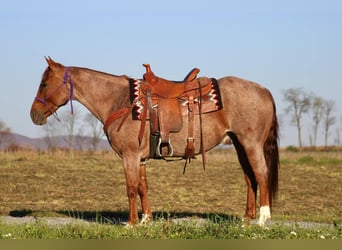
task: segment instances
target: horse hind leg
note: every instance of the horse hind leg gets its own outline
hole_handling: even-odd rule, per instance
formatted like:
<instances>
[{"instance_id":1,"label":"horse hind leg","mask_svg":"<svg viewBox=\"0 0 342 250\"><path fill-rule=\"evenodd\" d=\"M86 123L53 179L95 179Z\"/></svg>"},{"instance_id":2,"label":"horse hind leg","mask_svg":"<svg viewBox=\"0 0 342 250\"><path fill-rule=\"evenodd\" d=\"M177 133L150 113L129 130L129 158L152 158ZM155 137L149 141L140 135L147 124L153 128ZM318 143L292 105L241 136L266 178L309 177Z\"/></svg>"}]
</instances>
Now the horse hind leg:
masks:
<instances>
[{"instance_id":1,"label":"horse hind leg","mask_svg":"<svg viewBox=\"0 0 342 250\"><path fill-rule=\"evenodd\" d=\"M232 141L237 151L238 158L241 166L244 172L246 184L247 184L247 200L245 213L244 217L248 220L256 218L256 205L257 191L258 185L255 176L248 159L245 151L243 147L239 141L234 133L228 131L228 135Z\"/></svg>"},{"instance_id":2,"label":"horse hind leg","mask_svg":"<svg viewBox=\"0 0 342 250\"><path fill-rule=\"evenodd\" d=\"M249 220L251 219L255 219L256 217L256 206L257 190L257 186L258 186L255 180L255 177L245 173L245 179L247 186L247 200L246 209L244 217Z\"/></svg>"},{"instance_id":3,"label":"horse hind leg","mask_svg":"<svg viewBox=\"0 0 342 250\"><path fill-rule=\"evenodd\" d=\"M277 120L275 115L274 115L272 124L264 145L261 145L257 143L252 144L249 140L243 142L244 148L250 164L255 176L256 180L260 187L260 216L258 222L259 225L263 226L267 220L271 218L271 211L272 201L276 196L278 188L278 177L279 163L278 140L278 125Z\"/></svg>"},{"instance_id":4,"label":"horse hind leg","mask_svg":"<svg viewBox=\"0 0 342 250\"><path fill-rule=\"evenodd\" d=\"M256 145L255 146L245 147L246 154L252 170L255 176L255 179L258 184L260 188L260 214L258 224L263 227L267 220L271 218L271 214L270 209L271 204L269 185L269 177L268 170L264 155L263 147Z\"/></svg>"}]
</instances>

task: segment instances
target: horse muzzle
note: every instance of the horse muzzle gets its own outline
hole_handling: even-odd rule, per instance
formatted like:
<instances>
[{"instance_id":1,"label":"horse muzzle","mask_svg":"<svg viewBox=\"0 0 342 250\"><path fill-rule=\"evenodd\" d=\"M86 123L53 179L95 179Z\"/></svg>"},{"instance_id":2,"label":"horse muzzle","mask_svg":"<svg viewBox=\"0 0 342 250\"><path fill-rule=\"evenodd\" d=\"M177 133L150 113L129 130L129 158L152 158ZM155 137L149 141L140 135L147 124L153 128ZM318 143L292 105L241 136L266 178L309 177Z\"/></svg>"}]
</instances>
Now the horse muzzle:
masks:
<instances>
[{"instance_id":1,"label":"horse muzzle","mask_svg":"<svg viewBox=\"0 0 342 250\"><path fill-rule=\"evenodd\" d=\"M47 118L45 114L43 113L42 113L35 111L31 110L30 115L33 123L37 125L43 125L47 123Z\"/></svg>"}]
</instances>

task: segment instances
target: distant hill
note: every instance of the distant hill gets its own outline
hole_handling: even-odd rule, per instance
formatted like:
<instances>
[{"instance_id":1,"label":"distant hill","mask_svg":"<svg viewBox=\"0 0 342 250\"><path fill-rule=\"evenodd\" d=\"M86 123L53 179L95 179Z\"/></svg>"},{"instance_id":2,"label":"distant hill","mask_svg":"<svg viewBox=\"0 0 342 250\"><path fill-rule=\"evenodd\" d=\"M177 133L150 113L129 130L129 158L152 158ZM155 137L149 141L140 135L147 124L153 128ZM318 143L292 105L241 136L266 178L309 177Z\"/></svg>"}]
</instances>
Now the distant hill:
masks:
<instances>
[{"instance_id":1,"label":"distant hill","mask_svg":"<svg viewBox=\"0 0 342 250\"><path fill-rule=\"evenodd\" d=\"M57 148L68 148L68 137L66 136L49 137L37 138L31 138L19 134L11 133L10 134L2 135L0 147L0 151L13 145L24 148L29 148L35 150L47 150L50 144ZM92 139L91 137L79 136L74 136L74 149L79 150L88 150L92 149L91 143ZM106 139L101 139L97 147L98 150L111 150L109 143Z\"/></svg>"}]
</instances>

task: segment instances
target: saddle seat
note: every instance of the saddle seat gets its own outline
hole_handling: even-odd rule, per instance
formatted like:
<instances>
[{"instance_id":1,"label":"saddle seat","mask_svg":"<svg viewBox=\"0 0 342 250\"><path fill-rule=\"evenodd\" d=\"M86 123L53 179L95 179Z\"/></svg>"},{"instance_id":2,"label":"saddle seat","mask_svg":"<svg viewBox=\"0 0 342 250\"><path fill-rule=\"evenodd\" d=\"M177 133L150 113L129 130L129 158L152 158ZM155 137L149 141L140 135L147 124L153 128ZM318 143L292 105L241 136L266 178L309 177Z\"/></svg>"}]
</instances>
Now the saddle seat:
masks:
<instances>
[{"instance_id":1,"label":"saddle seat","mask_svg":"<svg viewBox=\"0 0 342 250\"><path fill-rule=\"evenodd\" d=\"M211 88L210 81L206 78L197 78L197 74L201 71L197 68L192 69L189 73L184 79L183 81L173 81L158 77L153 73L149 64L142 64L146 67L146 72L143 77L145 81L149 82L149 87L151 91L151 94L155 95L159 97L169 99L173 98L177 98L189 94L195 94L198 98L200 87L202 92L202 93L209 92ZM189 91L195 91L195 93L189 93Z\"/></svg>"},{"instance_id":2,"label":"saddle seat","mask_svg":"<svg viewBox=\"0 0 342 250\"><path fill-rule=\"evenodd\" d=\"M188 106L188 135L184 158L189 159L194 157L195 152L193 135L194 111L194 101L195 99L208 94L211 90L211 86L210 79L204 77L196 78L200 70L195 68L185 77L183 81L177 82L158 77L153 73L149 64L143 64L146 69L146 73L143 75L145 82L142 82L142 90L144 94L143 102L147 105L144 106L148 107L150 122L151 138L157 138L155 139L151 139L151 145L157 144L155 146L151 146L151 156L155 155L160 158L173 155L173 149L170 141L169 134L172 132L178 132L181 130L183 122L183 117L180 103L185 101ZM146 120L147 115L147 107L144 111L143 120ZM139 137L142 137L144 127L139 133ZM163 153L162 147L166 147L167 152ZM157 143L153 142L158 139ZM200 108L196 108L198 109L200 114Z\"/></svg>"}]
</instances>

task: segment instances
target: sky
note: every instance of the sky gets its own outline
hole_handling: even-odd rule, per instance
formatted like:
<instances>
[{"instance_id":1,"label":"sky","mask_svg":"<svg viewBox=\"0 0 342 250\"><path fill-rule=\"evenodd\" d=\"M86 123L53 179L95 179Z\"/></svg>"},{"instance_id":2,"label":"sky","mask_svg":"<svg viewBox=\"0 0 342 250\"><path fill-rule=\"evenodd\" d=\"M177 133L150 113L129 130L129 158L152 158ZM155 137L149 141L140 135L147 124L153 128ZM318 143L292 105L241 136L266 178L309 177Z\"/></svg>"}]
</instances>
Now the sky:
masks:
<instances>
[{"instance_id":1,"label":"sky","mask_svg":"<svg viewBox=\"0 0 342 250\"><path fill-rule=\"evenodd\" d=\"M336 0L289 0L285 1L249 0L232 1L228 0L188 0L157 1L148 0L102 1L74 0L44 1L38 0L26 1L13 0L0 2L0 118L13 132L32 137L40 137L44 135L42 127L33 125L29 115L30 108L46 65L44 56L50 56L55 60L65 65L86 67L118 75L125 74L132 77L141 78L144 72L143 63L150 63L157 74L170 79L183 79L190 69L197 67L201 69L200 75L218 78L231 75L257 82L269 89L275 98L278 116L282 119L280 146L297 145L296 128L290 125L290 119L285 113L286 104L283 99L282 92L287 89L300 87L307 91L336 102L334 114L337 118L337 125L341 128L342 102L340 97L342 90L341 74L342 68L342 1ZM308 123L303 125L303 144L308 144L308 132L311 126L308 117ZM333 130L329 140L332 143L335 135ZM319 134L319 142L323 142L323 135Z\"/></svg>"}]
</instances>

